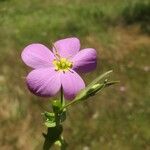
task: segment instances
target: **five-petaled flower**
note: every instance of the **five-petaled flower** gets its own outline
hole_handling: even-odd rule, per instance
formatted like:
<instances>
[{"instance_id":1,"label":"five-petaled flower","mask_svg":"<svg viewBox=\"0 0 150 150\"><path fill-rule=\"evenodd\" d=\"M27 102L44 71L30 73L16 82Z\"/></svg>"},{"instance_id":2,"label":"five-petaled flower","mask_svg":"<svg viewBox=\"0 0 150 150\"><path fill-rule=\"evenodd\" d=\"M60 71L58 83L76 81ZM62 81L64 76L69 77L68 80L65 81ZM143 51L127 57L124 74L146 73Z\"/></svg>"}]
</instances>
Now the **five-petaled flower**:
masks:
<instances>
[{"instance_id":1,"label":"five-petaled flower","mask_svg":"<svg viewBox=\"0 0 150 150\"><path fill-rule=\"evenodd\" d=\"M29 45L24 49L21 55L22 59L23 60L25 64L34 69L30 72L26 78L26 80L29 90L35 94L39 96L43 96L48 97L54 96L60 89L62 87L66 99L71 100L75 97L78 92L85 87L85 84L81 77L79 76L77 72L87 72L91 71L96 68L96 51L92 48L87 48L80 51L80 42L78 38L72 37L73 38L68 38L57 41L53 44L53 47L51 52L46 46L45 46L41 44L37 43Z\"/></svg>"}]
</instances>

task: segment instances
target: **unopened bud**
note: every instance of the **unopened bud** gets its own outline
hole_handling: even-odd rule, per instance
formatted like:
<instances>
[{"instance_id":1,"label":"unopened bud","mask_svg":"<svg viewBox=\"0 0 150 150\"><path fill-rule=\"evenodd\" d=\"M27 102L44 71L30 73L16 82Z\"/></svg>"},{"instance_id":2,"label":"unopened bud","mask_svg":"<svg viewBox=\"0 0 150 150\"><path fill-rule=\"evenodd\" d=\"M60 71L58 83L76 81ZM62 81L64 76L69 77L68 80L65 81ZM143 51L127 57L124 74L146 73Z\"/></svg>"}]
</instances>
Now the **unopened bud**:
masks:
<instances>
[{"instance_id":1,"label":"unopened bud","mask_svg":"<svg viewBox=\"0 0 150 150\"><path fill-rule=\"evenodd\" d=\"M87 92L88 96L92 96L96 94L97 92L103 88L104 84L96 84L92 86Z\"/></svg>"}]
</instances>

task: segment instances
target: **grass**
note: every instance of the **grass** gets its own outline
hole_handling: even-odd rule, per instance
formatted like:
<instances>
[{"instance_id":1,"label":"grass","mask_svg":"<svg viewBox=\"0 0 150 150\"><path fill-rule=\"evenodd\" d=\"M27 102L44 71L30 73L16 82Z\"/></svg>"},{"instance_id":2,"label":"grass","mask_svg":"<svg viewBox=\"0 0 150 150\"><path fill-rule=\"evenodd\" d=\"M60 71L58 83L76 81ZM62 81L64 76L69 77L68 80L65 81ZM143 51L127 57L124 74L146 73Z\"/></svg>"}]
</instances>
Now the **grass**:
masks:
<instances>
[{"instance_id":1,"label":"grass","mask_svg":"<svg viewBox=\"0 0 150 150\"><path fill-rule=\"evenodd\" d=\"M150 149L149 141L150 141L149 119L150 111L149 107L150 103L149 98L150 97L149 90L150 85L149 70L149 58L150 40L149 36L141 32L139 21L129 25L123 23L124 18L122 14L126 7L130 8L131 3L140 2L137 0L132 1L110 0L93 0L95 1L87 0L86 3L80 0L75 1L71 0L57 1L47 1L35 0L27 1L26 4L18 0L0 0L0 27L1 31L0 36L0 64L1 68L0 79L0 103L1 107L0 112L0 126L1 130L0 139L0 147L4 150L36 150L40 150L43 140L41 133L46 130L42 125L41 112L50 107L50 101L46 101L29 93L24 82L24 78L30 70L24 65L20 58L21 50L30 43L37 42L42 43L50 47L52 42L58 39L71 36L78 36L81 40L82 47L94 47L98 52L99 60L97 70L83 77L87 83L94 79L98 74L111 69L115 70L112 78L121 80L119 85L107 89L102 93L96 96L92 99L80 105L76 105L69 110L67 122L65 124L65 137L69 144L69 149L76 150L88 149L93 150L145 150Z\"/></svg>"},{"instance_id":2,"label":"grass","mask_svg":"<svg viewBox=\"0 0 150 150\"><path fill-rule=\"evenodd\" d=\"M146 1L144 2L138 2L134 3L130 6L127 6L125 7L123 13L122 11L122 15L126 24L130 24L139 23L141 27L142 31L149 34L150 32L149 23L150 25L150 2Z\"/></svg>"}]
</instances>

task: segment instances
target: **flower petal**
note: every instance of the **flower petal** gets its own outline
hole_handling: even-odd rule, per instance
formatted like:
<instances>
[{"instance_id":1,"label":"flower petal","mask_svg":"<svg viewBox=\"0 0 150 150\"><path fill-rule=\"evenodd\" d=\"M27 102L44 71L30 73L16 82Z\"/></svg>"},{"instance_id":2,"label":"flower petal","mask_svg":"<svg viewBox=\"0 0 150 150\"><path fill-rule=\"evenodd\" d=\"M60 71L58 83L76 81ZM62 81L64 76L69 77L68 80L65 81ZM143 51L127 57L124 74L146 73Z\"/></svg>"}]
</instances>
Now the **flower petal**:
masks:
<instances>
[{"instance_id":1,"label":"flower petal","mask_svg":"<svg viewBox=\"0 0 150 150\"><path fill-rule=\"evenodd\" d=\"M35 95L48 97L49 96L54 96L59 90L61 86L60 78L60 74L57 72L52 68L39 68L41 69L36 69L30 72L27 77L26 80L27 78L27 83L29 90L35 94Z\"/></svg>"},{"instance_id":2,"label":"flower petal","mask_svg":"<svg viewBox=\"0 0 150 150\"><path fill-rule=\"evenodd\" d=\"M84 72L88 72L94 70L96 68L97 62L97 55L95 50L91 48L88 48L81 50L78 54L74 56L71 60L73 63L73 70L78 71Z\"/></svg>"},{"instance_id":3,"label":"flower petal","mask_svg":"<svg viewBox=\"0 0 150 150\"><path fill-rule=\"evenodd\" d=\"M48 67L52 66L52 60L55 58L52 52L45 46L41 44L30 44L32 45L28 45L27 48L26 46L21 55L22 59L26 65L28 65L30 67L35 68L39 68Z\"/></svg>"},{"instance_id":4,"label":"flower petal","mask_svg":"<svg viewBox=\"0 0 150 150\"><path fill-rule=\"evenodd\" d=\"M54 53L57 49L58 54L62 57L69 58L67 57L71 57L78 53L78 52L80 49L80 43L79 39L78 39L74 37L70 38L68 38L57 41L54 43L53 51Z\"/></svg>"},{"instance_id":5,"label":"flower petal","mask_svg":"<svg viewBox=\"0 0 150 150\"><path fill-rule=\"evenodd\" d=\"M61 81L64 92L64 95L66 99L71 100L74 98L75 98L75 97L79 91L85 87L85 84L81 77L74 71L72 70L71 72L69 71L66 72L61 74Z\"/></svg>"}]
</instances>

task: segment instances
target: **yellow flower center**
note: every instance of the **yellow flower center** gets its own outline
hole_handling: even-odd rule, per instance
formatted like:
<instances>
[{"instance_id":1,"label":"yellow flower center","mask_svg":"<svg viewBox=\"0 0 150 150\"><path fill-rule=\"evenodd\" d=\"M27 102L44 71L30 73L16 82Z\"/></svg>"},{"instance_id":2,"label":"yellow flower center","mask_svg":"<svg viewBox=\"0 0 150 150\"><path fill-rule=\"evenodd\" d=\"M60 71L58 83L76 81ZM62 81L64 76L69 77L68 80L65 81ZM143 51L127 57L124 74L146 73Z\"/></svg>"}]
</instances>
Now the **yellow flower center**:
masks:
<instances>
[{"instance_id":1,"label":"yellow flower center","mask_svg":"<svg viewBox=\"0 0 150 150\"><path fill-rule=\"evenodd\" d=\"M61 58L57 60L56 58L53 62L56 72L57 71L66 71L70 69L71 67L72 69L72 63L65 58Z\"/></svg>"}]
</instances>

